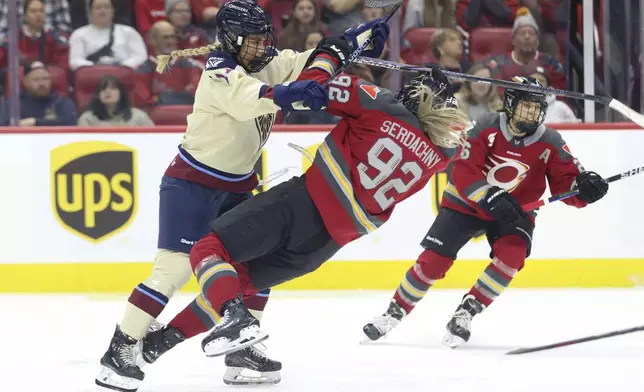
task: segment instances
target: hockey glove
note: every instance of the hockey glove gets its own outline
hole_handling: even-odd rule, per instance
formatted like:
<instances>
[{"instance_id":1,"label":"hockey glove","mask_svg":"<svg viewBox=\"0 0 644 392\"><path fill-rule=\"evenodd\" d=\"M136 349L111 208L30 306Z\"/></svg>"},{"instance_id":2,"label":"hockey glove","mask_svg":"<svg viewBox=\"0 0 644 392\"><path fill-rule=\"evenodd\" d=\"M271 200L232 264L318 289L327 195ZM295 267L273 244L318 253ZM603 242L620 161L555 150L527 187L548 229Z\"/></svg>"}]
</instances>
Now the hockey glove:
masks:
<instances>
[{"instance_id":1,"label":"hockey glove","mask_svg":"<svg viewBox=\"0 0 644 392\"><path fill-rule=\"evenodd\" d=\"M579 192L577 197L581 200L588 203L593 203L599 200L606 195L609 185L599 174L591 171L585 171L576 176L576 181Z\"/></svg>"},{"instance_id":2,"label":"hockey glove","mask_svg":"<svg viewBox=\"0 0 644 392\"><path fill-rule=\"evenodd\" d=\"M373 38L371 42L362 53L363 56L375 58L379 58L383 53L389 33L389 27L384 18L380 18L361 24L354 28L347 29L340 37L349 43L353 52L362 45L369 37Z\"/></svg>"},{"instance_id":3,"label":"hockey glove","mask_svg":"<svg viewBox=\"0 0 644 392\"><path fill-rule=\"evenodd\" d=\"M487 192L482 201L479 202L480 207L497 221L504 223L528 220L528 217L517 200L505 190L495 186L492 186Z\"/></svg>"},{"instance_id":4,"label":"hockey glove","mask_svg":"<svg viewBox=\"0 0 644 392\"><path fill-rule=\"evenodd\" d=\"M268 98L272 98L275 103L284 111L303 110L319 111L328 106L328 95L326 90L323 86L312 80L302 80L276 85L266 93L263 97Z\"/></svg>"},{"instance_id":5,"label":"hockey glove","mask_svg":"<svg viewBox=\"0 0 644 392\"><path fill-rule=\"evenodd\" d=\"M349 58L351 54L351 48L349 44L346 40L335 37L329 37L321 39L316 48L309 57L304 67L305 70L314 60L319 54L326 54L336 59L339 63L339 67L343 66L344 64Z\"/></svg>"},{"instance_id":6,"label":"hockey glove","mask_svg":"<svg viewBox=\"0 0 644 392\"><path fill-rule=\"evenodd\" d=\"M451 84L440 68L435 67L431 69L431 72L427 75L428 83L426 80L425 84L431 87L432 91L439 97L440 101L444 103L445 106L454 108L458 108L458 102L454 96L454 92Z\"/></svg>"}]
</instances>

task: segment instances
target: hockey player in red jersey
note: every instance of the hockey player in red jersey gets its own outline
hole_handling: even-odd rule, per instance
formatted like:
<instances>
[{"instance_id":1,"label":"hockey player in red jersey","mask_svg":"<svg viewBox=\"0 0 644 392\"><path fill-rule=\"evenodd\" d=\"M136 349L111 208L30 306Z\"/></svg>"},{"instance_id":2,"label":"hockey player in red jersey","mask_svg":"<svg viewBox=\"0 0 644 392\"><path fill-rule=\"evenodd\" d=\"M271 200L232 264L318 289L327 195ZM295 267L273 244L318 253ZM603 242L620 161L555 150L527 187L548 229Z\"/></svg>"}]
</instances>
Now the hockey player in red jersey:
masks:
<instances>
[{"instance_id":1,"label":"hockey player in red jersey","mask_svg":"<svg viewBox=\"0 0 644 392\"><path fill-rule=\"evenodd\" d=\"M348 75L341 75L330 84L327 111L342 118L319 147L313 165L305 174L278 185L230 210L211 224L213 231L195 244L190 255L192 267L205 297L216 311L223 315L221 322L202 340L202 347L207 356L218 356L259 343L269 335L259 329L259 323L248 311L238 296L257 292L314 271L346 244L375 230L387 221L395 206L425 186L433 174L444 169L465 141L465 130L470 124L466 116L459 112L447 81L441 71L437 70L430 75L425 73L403 88L396 96L387 90ZM344 39L330 38L322 41L304 72L298 77L324 83L350 54L350 47ZM386 35L377 25L372 33L380 43L367 54L373 57L381 53ZM179 332L187 337L206 331L192 325Z\"/></svg>"},{"instance_id":2,"label":"hockey player in red jersey","mask_svg":"<svg viewBox=\"0 0 644 392\"><path fill-rule=\"evenodd\" d=\"M558 132L542 125L547 107L545 95L507 88L504 98L504 112L491 113L481 118L471 131L458 160L453 163L437 217L421 243L424 250L405 276L394 295L386 312L365 325L363 330L370 339L377 340L395 327L412 310L436 281L443 278L452 265L460 249L473 237L485 233L492 250L490 256L493 260L464 298L449 322L443 343L454 348L467 341L470 336L472 318L490 305L510 283L516 273L522 269L532 247L532 236L536 214L523 212L521 205L538 200L544 193L547 182L553 195L575 188L579 190L578 196L563 200L566 204L580 208L601 199L607 192L608 184L595 172L585 170L573 155ZM534 78L515 77L515 81L525 84L540 85ZM507 176L509 170L514 176Z\"/></svg>"}]
</instances>

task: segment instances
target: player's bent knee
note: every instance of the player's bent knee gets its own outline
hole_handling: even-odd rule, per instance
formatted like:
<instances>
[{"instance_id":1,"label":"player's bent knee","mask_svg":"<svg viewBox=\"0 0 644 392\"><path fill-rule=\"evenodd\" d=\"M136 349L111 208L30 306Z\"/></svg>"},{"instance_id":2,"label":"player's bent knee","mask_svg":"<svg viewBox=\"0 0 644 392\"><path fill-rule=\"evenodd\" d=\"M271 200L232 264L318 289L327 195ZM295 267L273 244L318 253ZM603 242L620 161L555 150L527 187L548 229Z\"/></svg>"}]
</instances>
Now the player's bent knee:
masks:
<instances>
[{"instance_id":1,"label":"player's bent knee","mask_svg":"<svg viewBox=\"0 0 644 392\"><path fill-rule=\"evenodd\" d=\"M189 257L186 253L172 251L164 249L159 249L155 257L152 275L143 283L147 286L169 297L173 296L175 292L183 287L189 280L192 275L192 269L190 268Z\"/></svg>"},{"instance_id":2,"label":"player's bent knee","mask_svg":"<svg viewBox=\"0 0 644 392\"><path fill-rule=\"evenodd\" d=\"M443 256L431 250L426 249L421 254L417 260L417 262L424 276L432 280L437 280L442 279L453 264L454 260L449 257Z\"/></svg>"},{"instance_id":3,"label":"player's bent knee","mask_svg":"<svg viewBox=\"0 0 644 392\"><path fill-rule=\"evenodd\" d=\"M494 257L509 267L517 271L523 268L528 251L528 247L525 239L517 235L508 235L500 238L494 243L493 250Z\"/></svg>"}]
</instances>

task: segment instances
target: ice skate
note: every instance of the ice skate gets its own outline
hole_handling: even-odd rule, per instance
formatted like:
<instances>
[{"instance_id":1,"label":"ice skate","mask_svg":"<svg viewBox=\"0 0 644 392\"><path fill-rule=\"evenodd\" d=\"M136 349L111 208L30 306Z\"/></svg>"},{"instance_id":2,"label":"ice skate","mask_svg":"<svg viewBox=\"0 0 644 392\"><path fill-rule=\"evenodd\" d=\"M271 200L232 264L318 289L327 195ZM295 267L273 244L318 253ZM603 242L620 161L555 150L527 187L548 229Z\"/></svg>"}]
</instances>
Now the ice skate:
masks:
<instances>
[{"instance_id":1,"label":"ice skate","mask_svg":"<svg viewBox=\"0 0 644 392\"><path fill-rule=\"evenodd\" d=\"M451 348L456 348L468 341L471 334L471 321L474 316L482 312L486 308L472 295L466 295L447 325L447 332L442 342L445 345Z\"/></svg>"},{"instance_id":2,"label":"ice skate","mask_svg":"<svg viewBox=\"0 0 644 392\"><path fill-rule=\"evenodd\" d=\"M166 326L162 326L161 329L153 330L146 335L142 342L141 354L145 363L150 364L154 363L159 357L177 345L185 340L185 338L179 331L172 327Z\"/></svg>"},{"instance_id":3,"label":"ice skate","mask_svg":"<svg viewBox=\"0 0 644 392\"><path fill-rule=\"evenodd\" d=\"M206 336L202 342L202 348L207 357L212 357L219 356L241 350L261 342L268 338L268 333L261 331L259 327L259 321L252 316L244 304L239 299L235 298L225 303L222 309L223 315L218 325Z\"/></svg>"},{"instance_id":4,"label":"ice skate","mask_svg":"<svg viewBox=\"0 0 644 392\"><path fill-rule=\"evenodd\" d=\"M109 389L124 392L133 392L137 390L145 375L136 364L136 358L138 354L138 342L125 334L117 326L108 350L100 360L101 370L95 381L98 386Z\"/></svg>"},{"instance_id":5,"label":"ice skate","mask_svg":"<svg viewBox=\"0 0 644 392\"><path fill-rule=\"evenodd\" d=\"M405 310L403 309L392 299L390 303L389 307L385 313L375 318L363 327L363 331L367 337L373 341L377 340L384 336L397 326L405 315Z\"/></svg>"},{"instance_id":6,"label":"ice skate","mask_svg":"<svg viewBox=\"0 0 644 392\"><path fill-rule=\"evenodd\" d=\"M261 344L227 354L225 358L225 364L227 368L223 378L224 383L228 385L271 385L279 383L281 379L280 371L282 367L282 362L270 360L259 346L264 346Z\"/></svg>"}]
</instances>

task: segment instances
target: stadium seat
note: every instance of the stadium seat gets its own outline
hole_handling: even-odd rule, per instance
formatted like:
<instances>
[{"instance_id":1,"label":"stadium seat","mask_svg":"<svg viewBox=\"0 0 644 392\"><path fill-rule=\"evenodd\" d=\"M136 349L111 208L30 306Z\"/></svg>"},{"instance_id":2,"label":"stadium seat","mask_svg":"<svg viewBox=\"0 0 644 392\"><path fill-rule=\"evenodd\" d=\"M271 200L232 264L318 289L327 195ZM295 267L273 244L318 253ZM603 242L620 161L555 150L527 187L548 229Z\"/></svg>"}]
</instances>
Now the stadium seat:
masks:
<instances>
[{"instance_id":1,"label":"stadium seat","mask_svg":"<svg viewBox=\"0 0 644 392\"><path fill-rule=\"evenodd\" d=\"M155 125L187 125L187 121L186 117L192 112L192 105L160 105L150 109L149 115Z\"/></svg>"},{"instance_id":2,"label":"stadium seat","mask_svg":"<svg viewBox=\"0 0 644 392\"><path fill-rule=\"evenodd\" d=\"M484 60L492 56L505 53L509 53L513 50L511 28L480 28L472 31L470 35L470 39L471 57L473 61L479 61Z\"/></svg>"},{"instance_id":3,"label":"stadium seat","mask_svg":"<svg viewBox=\"0 0 644 392\"><path fill-rule=\"evenodd\" d=\"M408 30L403 37L409 42L410 48L402 53L401 56L404 61L409 64L421 65L433 62L437 62L431 51L431 40L433 35L437 29L435 28L416 28Z\"/></svg>"},{"instance_id":4,"label":"stadium seat","mask_svg":"<svg viewBox=\"0 0 644 392\"><path fill-rule=\"evenodd\" d=\"M60 95L64 96L68 96L70 94L69 83L68 71L62 68L54 66L47 66L51 76L53 90L57 91ZM24 88L23 81L24 75L23 73L24 69L22 66L19 73L19 80L23 90ZM6 83L7 88L5 90L8 95L9 90L8 85L9 87L10 79L7 72Z\"/></svg>"},{"instance_id":5,"label":"stadium seat","mask_svg":"<svg viewBox=\"0 0 644 392\"><path fill-rule=\"evenodd\" d=\"M134 77L135 73L131 68L123 66L95 65L78 68L74 73L74 86L75 92L74 97L79 112L85 109L96 92L98 84L103 76L108 75L115 75L125 86L129 93L130 102L132 102L133 95Z\"/></svg>"}]
</instances>

